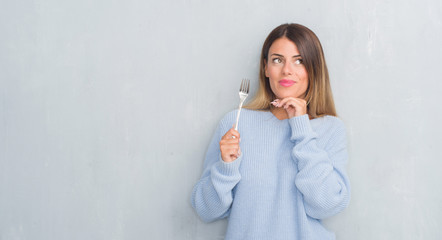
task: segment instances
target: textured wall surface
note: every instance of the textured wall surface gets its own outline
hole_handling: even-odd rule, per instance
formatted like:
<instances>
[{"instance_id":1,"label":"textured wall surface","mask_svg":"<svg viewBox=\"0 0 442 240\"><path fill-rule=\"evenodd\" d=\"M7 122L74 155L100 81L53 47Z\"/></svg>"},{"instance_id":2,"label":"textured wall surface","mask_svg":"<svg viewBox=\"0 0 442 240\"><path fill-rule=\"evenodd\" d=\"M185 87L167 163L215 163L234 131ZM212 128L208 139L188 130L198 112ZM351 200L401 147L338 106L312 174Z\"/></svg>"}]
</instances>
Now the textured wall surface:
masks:
<instances>
[{"instance_id":1,"label":"textured wall surface","mask_svg":"<svg viewBox=\"0 0 442 240\"><path fill-rule=\"evenodd\" d=\"M256 91L259 53L264 39L272 29L282 23L295 22L308 26L319 36L325 50L338 112L348 129L350 159L348 169L352 185L352 199L349 207L342 213L325 221L326 226L337 234L338 239L439 239L442 234L442 173L442 153L437 149L442 142L440 95L442 68L442 2L437 0L373 1L356 0L320 1L205 1L201 0L129 1L115 0L109 1L1 0L0 15L0 239L190 239L223 239L227 220L206 224L201 222L190 205L190 194L201 173L206 148L220 118L238 105L237 91L242 77L252 78L252 92Z\"/></svg>"}]
</instances>

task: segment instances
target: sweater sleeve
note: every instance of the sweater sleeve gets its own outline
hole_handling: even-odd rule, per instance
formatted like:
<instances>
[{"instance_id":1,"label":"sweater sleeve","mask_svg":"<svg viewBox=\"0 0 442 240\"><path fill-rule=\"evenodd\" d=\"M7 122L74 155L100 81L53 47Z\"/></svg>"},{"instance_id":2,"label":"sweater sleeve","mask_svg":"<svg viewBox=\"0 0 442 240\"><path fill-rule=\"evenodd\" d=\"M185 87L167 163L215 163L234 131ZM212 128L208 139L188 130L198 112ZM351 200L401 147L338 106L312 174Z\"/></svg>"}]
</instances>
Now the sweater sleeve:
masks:
<instances>
[{"instance_id":1,"label":"sweater sleeve","mask_svg":"<svg viewBox=\"0 0 442 240\"><path fill-rule=\"evenodd\" d=\"M192 206L203 221L210 222L227 217L230 212L231 205L233 201L233 190L241 178L239 170L242 157L241 156L234 161L229 163L224 162L221 158L219 144L222 134L222 128L219 126L209 146L204 163L204 170L202 176L193 189L191 200Z\"/></svg>"},{"instance_id":2,"label":"sweater sleeve","mask_svg":"<svg viewBox=\"0 0 442 240\"><path fill-rule=\"evenodd\" d=\"M322 148L318 147L318 141L316 133L312 130L308 116L306 115L289 119L292 130L291 141L296 142L292 152L292 156L297 162L299 172L295 180L295 184L304 197L304 204L306 212L311 218L322 219L335 215L346 208L350 199L350 185L345 169L348 157L346 146L346 139L345 128L341 121L332 121L327 134L329 138ZM324 123L329 124L330 122Z\"/></svg>"}]
</instances>

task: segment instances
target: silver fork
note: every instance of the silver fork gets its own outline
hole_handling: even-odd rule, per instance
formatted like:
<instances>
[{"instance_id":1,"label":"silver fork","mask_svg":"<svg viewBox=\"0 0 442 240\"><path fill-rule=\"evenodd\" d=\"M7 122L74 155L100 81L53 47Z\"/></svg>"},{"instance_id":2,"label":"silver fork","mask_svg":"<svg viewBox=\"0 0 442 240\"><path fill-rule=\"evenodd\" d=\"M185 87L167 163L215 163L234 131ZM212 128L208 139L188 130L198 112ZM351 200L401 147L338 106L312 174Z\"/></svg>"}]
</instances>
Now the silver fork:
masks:
<instances>
[{"instance_id":1,"label":"silver fork","mask_svg":"<svg viewBox=\"0 0 442 240\"><path fill-rule=\"evenodd\" d=\"M242 107L243 104L249 93L250 85L250 80L248 79L242 79L239 92L240 102L235 125L235 130L238 130L238 125L240 114Z\"/></svg>"}]
</instances>

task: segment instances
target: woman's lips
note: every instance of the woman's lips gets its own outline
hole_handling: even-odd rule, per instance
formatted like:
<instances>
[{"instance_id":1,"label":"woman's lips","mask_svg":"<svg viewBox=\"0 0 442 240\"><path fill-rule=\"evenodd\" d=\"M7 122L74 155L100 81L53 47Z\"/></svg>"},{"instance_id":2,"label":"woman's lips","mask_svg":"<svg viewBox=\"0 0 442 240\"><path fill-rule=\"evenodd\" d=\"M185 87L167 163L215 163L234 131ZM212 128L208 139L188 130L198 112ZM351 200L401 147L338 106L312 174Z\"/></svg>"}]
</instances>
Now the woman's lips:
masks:
<instances>
[{"instance_id":1,"label":"woman's lips","mask_svg":"<svg viewBox=\"0 0 442 240\"><path fill-rule=\"evenodd\" d=\"M288 87L292 86L295 82L296 81L291 80L283 79L279 81L279 83L281 86Z\"/></svg>"}]
</instances>

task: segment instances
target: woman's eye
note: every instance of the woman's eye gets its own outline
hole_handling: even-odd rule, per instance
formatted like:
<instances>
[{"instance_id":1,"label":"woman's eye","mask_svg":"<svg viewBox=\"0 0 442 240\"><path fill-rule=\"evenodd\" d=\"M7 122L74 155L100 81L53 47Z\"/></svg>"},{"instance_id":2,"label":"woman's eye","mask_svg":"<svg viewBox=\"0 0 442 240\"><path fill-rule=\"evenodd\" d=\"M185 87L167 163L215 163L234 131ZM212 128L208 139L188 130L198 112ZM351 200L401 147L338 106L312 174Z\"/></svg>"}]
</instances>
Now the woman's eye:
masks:
<instances>
[{"instance_id":1,"label":"woman's eye","mask_svg":"<svg viewBox=\"0 0 442 240\"><path fill-rule=\"evenodd\" d=\"M303 63L302 59L297 59L296 61L295 59L295 64L297 64L298 65Z\"/></svg>"},{"instance_id":2,"label":"woman's eye","mask_svg":"<svg viewBox=\"0 0 442 240\"><path fill-rule=\"evenodd\" d=\"M277 64L282 62L281 59L277 58L273 58L275 59L272 59L272 62Z\"/></svg>"}]
</instances>

